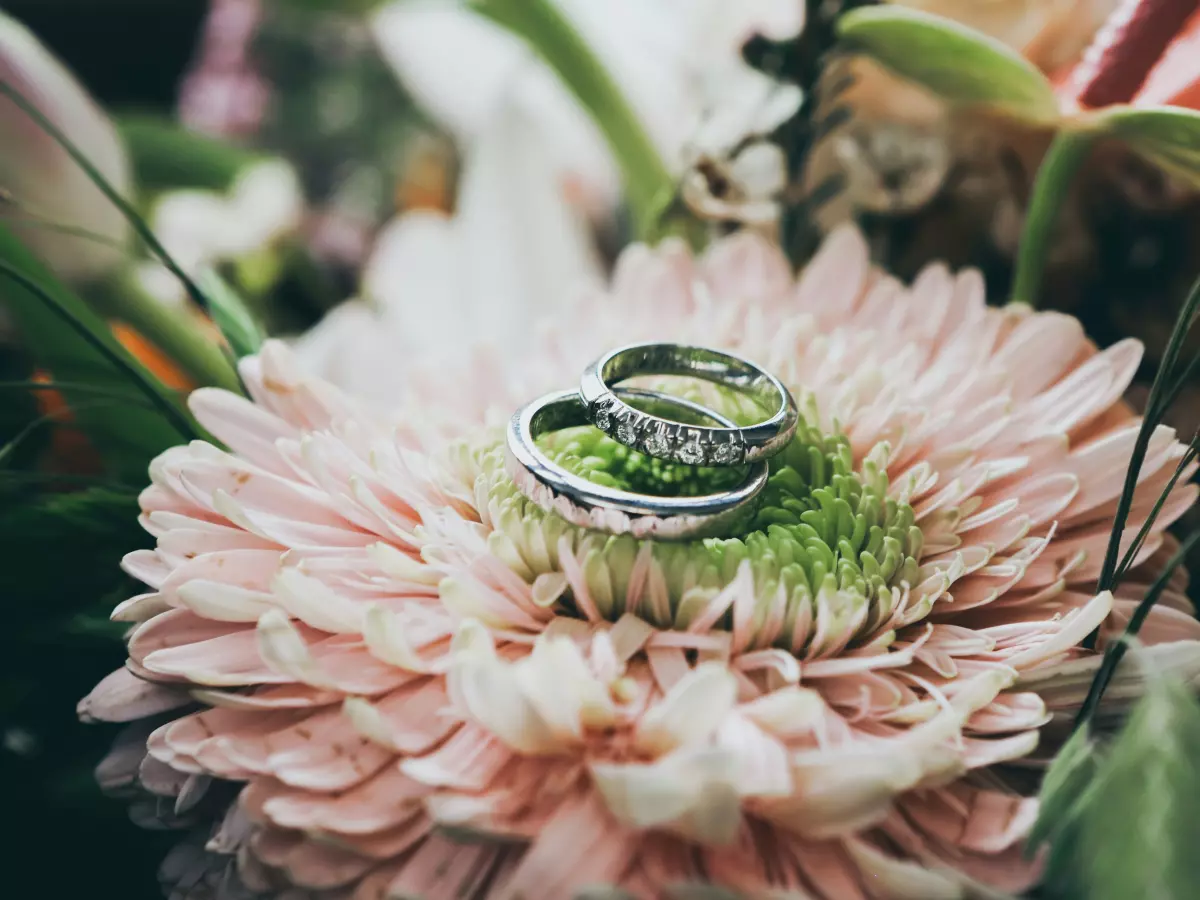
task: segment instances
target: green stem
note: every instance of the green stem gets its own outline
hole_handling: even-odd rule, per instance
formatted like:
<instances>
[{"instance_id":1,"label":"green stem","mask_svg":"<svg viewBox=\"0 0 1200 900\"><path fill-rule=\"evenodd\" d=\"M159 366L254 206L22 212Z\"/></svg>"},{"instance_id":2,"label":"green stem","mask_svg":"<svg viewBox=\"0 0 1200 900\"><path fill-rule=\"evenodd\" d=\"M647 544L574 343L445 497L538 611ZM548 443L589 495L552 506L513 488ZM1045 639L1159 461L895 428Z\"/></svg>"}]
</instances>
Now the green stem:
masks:
<instances>
[{"instance_id":1,"label":"green stem","mask_svg":"<svg viewBox=\"0 0 1200 900\"><path fill-rule=\"evenodd\" d=\"M207 337L184 308L169 305L148 295L132 277L117 277L87 292L105 317L118 320L130 326L169 357L200 386L216 386L240 393L242 389L238 376L222 348Z\"/></svg>"},{"instance_id":2,"label":"green stem","mask_svg":"<svg viewBox=\"0 0 1200 900\"><path fill-rule=\"evenodd\" d=\"M1037 306L1037 296L1060 210L1065 201L1077 171L1088 155L1097 133L1087 128L1065 128L1056 135L1039 168L1032 189L1017 256L1012 297L1015 301Z\"/></svg>"},{"instance_id":3,"label":"green stem","mask_svg":"<svg viewBox=\"0 0 1200 900\"><path fill-rule=\"evenodd\" d=\"M1185 560L1200 540L1200 530L1185 538L1136 607L1121 638L1108 646L1074 722L1073 728L1077 729L1090 721L1098 708L1104 692L1131 643L1136 637L1149 614L1164 592L1176 570Z\"/></svg>"},{"instance_id":4,"label":"green stem","mask_svg":"<svg viewBox=\"0 0 1200 900\"><path fill-rule=\"evenodd\" d=\"M586 42L549 0L473 0L477 10L526 40L547 62L590 114L604 135L623 172L629 201L640 233L644 235L652 228L663 196L673 189L673 178L620 89Z\"/></svg>"}]
</instances>

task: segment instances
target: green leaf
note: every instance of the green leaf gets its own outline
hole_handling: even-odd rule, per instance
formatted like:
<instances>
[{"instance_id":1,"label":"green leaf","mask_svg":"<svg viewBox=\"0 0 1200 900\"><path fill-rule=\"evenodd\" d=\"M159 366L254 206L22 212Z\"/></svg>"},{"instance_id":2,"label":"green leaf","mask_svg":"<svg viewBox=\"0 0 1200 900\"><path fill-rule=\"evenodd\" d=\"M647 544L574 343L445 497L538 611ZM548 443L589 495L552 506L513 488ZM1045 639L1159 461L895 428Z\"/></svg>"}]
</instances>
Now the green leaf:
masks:
<instances>
[{"instance_id":1,"label":"green leaf","mask_svg":"<svg viewBox=\"0 0 1200 900\"><path fill-rule=\"evenodd\" d=\"M1054 238L1060 212L1068 197L1077 172L1089 156L1096 134L1094 130L1062 128L1056 133L1038 168L1032 188L1020 239L1013 280L1012 301L1026 303L1036 307L1043 272Z\"/></svg>"},{"instance_id":2,"label":"green leaf","mask_svg":"<svg viewBox=\"0 0 1200 900\"><path fill-rule=\"evenodd\" d=\"M1077 895L1076 885L1079 854L1079 834L1081 817L1094 813L1086 804L1091 795L1085 791L1093 779L1102 758L1087 728L1076 731L1059 751L1043 779L1038 817L1027 838L1026 853L1031 855L1049 843L1044 863L1043 882L1053 896L1065 899Z\"/></svg>"},{"instance_id":3,"label":"green leaf","mask_svg":"<svg viewBox=\"0 0 1200 900\"><path fill-rule=\"evenodd\" d=\"M250 151L186 130L168 119L142 115L132 115L118 118L116 123L130 154L137 183L143 191L157 191L181 188L191 188L224 191L229 188L240 171L260 157Z\"/></svg>"},{"instance_id":4,"label":"green leaf","mask_svg":"<svg viewBox=\"0 0 1200 900\"><path fill-rule=\"evenodd\" d=\"M1028 847L1032 851L1037 849L1054 835L1069 825L1081 795L1094 776L1098 763L1095 744L1086 728L1075 731L1058 753L1044 776L1039 797L1040 803L1038 817L1028 836Z\"/></svg>"},{"instance_id":5,"label":"green leaf","mask_svg":"<svg viewBox=\"0 0 1200 900\"><path fill-rule=\"evenodd\" d=\"M73 493L42 493L23 499L6 498L0 513L0 542L4 547L6 564L0 567L0 597L4 597L6 629L26 630L37 625L44 628L52 621L72 622L78 615L108 615L116 592L130 597L137 588L118 566L124 553L151 545L153 539L140 527L137 494L102 488L93 488Z\"/></svg>"},{"instance_id":6,"label":"green leaf","mask_svg":"<svg viewBox=\"0 0 1200 900\"><path fill-rule=\"evenodd\" d=\"M995 39L957 23L929 14L888 4L865 7L849 12L839 20L837 30L847 49L870 56L898 75L923 86L955 107L986 107L1032 122L1048 124L1058 121L1061 112L1049 81L1028 61Z\"/></svg>"},{"instance_id":7,"label":"green leaf","mask_svg":"<svg viewBox=\"0 0 1200 900\"><path fill-rule=\"evenodd\" d=\"M563 84L587 111L605 138L622 172L627 195L639 232L644 233L653 226L664 196L674 190L674 179L622 90L589 44L552 0L471 0L470 7L525 41L557 75Z\"/></svg>"},{"instance_id":8,"label":"green leaf","mask_svg":"<svg viewBox=\"0 0 1200 900\"><path fill-rule=\"evenodd\" d=\"M39 365L64 382L62 394L76 411L78 421L108 461L115 475L134 484L144 483L149 460L167 448L196 435L177 398L122 347L112 335L104 321L91 312L79 298L57 280L7 229L0 225L0 301L11 314L30 353ZM103 388L111 402L95 405L95 390ZM89 385L86 391L67 386L74 383Z\"/></svg>"},{"instance_id":9,"label":"green leaf","mask_svg":"<svg viewBox=\"0 0 1200 900\"><path fill-rule=\"evenodd\" d=\"M209 269L201 275L199 282L208 299L211 317L222 333L236 358L254 354L259 350L265 338L262 330L243 300L216 271Z\"/></svg>"},{"instance_id":10,"label":"green leaf","mask_svg":"<svg viewBox=\"0 0 1200 900\"><path fill-rule=\"evenodd\" d=\"M1079 818L1079 885L1090 900L1126 900L1136 898L1194 898L1200 879L1200 709L1189 688L1177 681L1160 677L1152 679L1146 696L1139 702L1088 790L1085 814Z\"/></svg>"},{"instance_id":11,"label":"green leaf","mask_svg":"<svg viewBox=\"0 0 1200 900\"><path fill-rule=\"evenodd\" d=\"M1095 119L1104 132L1121 138L1133 150L1168 173L1186 182L1194 188L1200 187L1200 114L1193 110L1174 107L1144 108L1129 108L1121 107L1101 114Z\"/></svg>"}]
</instances>

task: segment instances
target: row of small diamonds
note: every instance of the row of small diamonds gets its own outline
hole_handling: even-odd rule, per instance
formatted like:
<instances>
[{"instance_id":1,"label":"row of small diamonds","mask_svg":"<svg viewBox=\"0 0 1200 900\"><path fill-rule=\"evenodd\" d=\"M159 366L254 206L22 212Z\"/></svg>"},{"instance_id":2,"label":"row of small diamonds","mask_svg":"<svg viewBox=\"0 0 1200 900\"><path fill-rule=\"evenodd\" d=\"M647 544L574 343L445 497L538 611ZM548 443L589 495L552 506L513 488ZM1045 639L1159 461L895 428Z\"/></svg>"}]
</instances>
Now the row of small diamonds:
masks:
<instances>
[{"instance_id":1,"label":"row of small diamonds","mask_svg":"<svg viewBox=\"0 0 1200 900\"><path fill-rule=\"evenodd\" d=\"M673 458L687 465L735 465L743 461L744 447L737 439L709 444L702 443L695 433L683 434L677 426L659 426L638 437L649 420L636 410L628 409L614 414L615 399L605 396L594 404L593 420L597 427L626 446L639 449L656 458Z\"/></svg>"}]
</instances>

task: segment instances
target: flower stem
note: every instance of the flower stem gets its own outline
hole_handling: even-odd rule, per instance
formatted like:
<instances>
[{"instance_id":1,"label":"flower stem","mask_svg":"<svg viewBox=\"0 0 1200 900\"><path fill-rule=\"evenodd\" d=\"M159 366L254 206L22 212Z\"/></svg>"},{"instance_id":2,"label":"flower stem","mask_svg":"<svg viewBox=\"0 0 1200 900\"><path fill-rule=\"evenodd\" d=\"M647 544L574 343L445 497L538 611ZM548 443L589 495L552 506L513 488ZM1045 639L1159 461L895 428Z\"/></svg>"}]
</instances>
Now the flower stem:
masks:
<instances>
[{"instance_id":1,"label":"flower stem","mask_svg":"<svg viewBox=\"0 0 1200 900\"><path fill-rule=\"evenodd\" d=\"M1073 731L1090 722L1099 706L1105 690L1129 647L1136 637L1145 621L1165 590L1175 572L1200 540L1200 530L1186 537L1137 606L1122 636L1108 646L1074 722Z\"/></svg>"},{"instance_id":2,"label":"flower stem","mask_svg":"<svg viewBox=\"0 0 1200 900\"><path fill-rule=\"evenodd\" d=\"M1017 255L1012 297L1014 301L1037 305L1037 295L1059 212L1068 194L1075 174L1086 158L1096 135L1091 128L1066 127L1055 136L1037 173L1032 189Z\"/></svg>"},{"instance_id":3,"label":"flower stem","mask_svg":"<svg viewBox=\"0 0 1200 900\"><path fill-rule=\"evenodd\" d=\"M525 39L544 59L589 113L603 134L622 170L630 203L639 233L644 235L651 229L663 195L673 189L673 180L668 169L621 90L587 43L549 0L473 0L475 8L504 27Z\"/></svg>"},{"instance_id":4,"label":"flower stem","mask_svg":"<svg viewBox=\"0 0 1200 900\"><path fill-rule=\"evenodd\" d=\"M89 290L89 297L94 299L100 312L108 318L124 322L164 353L199 386L215 386L238 392L242 390L238 376L229 359L218 344L209 339L182 307L168 305L148 295L132 277L118 277Z\"/></svg>"}]
</instances>

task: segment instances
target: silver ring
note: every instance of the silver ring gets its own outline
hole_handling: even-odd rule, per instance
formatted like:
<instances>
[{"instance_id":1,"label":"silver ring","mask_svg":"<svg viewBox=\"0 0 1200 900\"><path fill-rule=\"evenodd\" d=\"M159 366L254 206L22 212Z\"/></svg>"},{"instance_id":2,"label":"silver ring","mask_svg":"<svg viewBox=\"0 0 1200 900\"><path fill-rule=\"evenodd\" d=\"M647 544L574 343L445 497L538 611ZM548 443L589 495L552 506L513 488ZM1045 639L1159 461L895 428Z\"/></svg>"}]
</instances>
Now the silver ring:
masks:
<instances>
[{"instance_id":1,"label":"silver ring","mask_svg":"<svg viewBox=\"0 0 1200 900\"><path fill-rule=\"evenodd\" d=\"M769 479L766 461L753 463L745 479L730 491L692 497L661 497L624 491L600 485L572 473L550 460L536 445L537 436L570 427L589 424L587 412L575 390L550 393L522 407L510 420L506 443L506 468L520 490L543 510L556 513L572 524L595 530L663 540L680 540L730 534L757 509L757 498ZM618 387L617 391L623 398L653 400L732 427L730 420L694 402L657 392Z\"/></svg>"},{"instance_id":2,"label":"silver ring","mask_svg":"<svg viewBox=\"0 0 1200 900\"><path fill-rule=\"evenodd\" d=\"M653 457L691 465L730 466L769 458L784 448L795 433L799 416L794 398L780 380L752 362L718 350L670 343L647 343L616 349L601 357L584 371L578 391L593 424L616 441ZM699 427L648 415L623 402L610 386L639 375L681 375L703 379L743 393L775 412L767 420L741 429L729 421L724 427Z\"/></svg>"}]
</instances>

